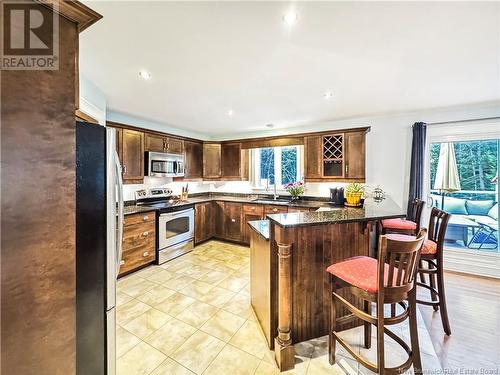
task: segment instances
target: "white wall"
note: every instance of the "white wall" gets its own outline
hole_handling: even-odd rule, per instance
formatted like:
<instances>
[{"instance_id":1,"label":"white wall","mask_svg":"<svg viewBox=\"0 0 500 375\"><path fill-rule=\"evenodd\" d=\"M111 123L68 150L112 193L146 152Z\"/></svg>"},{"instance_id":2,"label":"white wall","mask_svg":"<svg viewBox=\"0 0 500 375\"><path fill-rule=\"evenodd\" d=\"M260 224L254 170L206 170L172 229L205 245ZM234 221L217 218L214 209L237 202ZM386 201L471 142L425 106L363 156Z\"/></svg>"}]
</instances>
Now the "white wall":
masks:
<instances>
[{"instance_id":1,"label":"white wall","mask_svg":"<svg viewBox=\"0 0 500 375\"><path fill-rule=\"evenodd\" d=\"M471 119L500 116L500 103L487 103L487 104L421 111L391 115L366 117L327 122L299 128L279 129L254 133L229 135L224 139L247 138L274 135L282 135L307 132L369 126L372 130L367 134L366 157L366 184L374 187L380 185L401 207L406 207L408 191L409 171L411 147L411 126L416 122L421 121L429 123L448 121L454 121L458 122ZM231 182L221 183L205 182L203 183L190 183L191 192L211 191L216 192L231 192L252 193L249 182ZM167 185L179 191L181 184L177 183L169 184L169 181L161 181L154 179L145 180L145 185L127 185L125 200L133 199L133 192L143 186L158 186ZM328 196L330 187L342 184L322 183L307 183L306 188L306 195Z\"/></svg>"},{"instance_id":2,"label":"white wall","mask_svg":"<svg viewBox=\"0 0 500 375\"><path fill-rule=\"evenodd\" d=\"M106 110L107 102L106 97L102 90L80 73L79 93L79 97L80 101L79 105L79 109L83 112L97 120L101 125L105 125L106 119Z\"/></svg>"}]
</instances>

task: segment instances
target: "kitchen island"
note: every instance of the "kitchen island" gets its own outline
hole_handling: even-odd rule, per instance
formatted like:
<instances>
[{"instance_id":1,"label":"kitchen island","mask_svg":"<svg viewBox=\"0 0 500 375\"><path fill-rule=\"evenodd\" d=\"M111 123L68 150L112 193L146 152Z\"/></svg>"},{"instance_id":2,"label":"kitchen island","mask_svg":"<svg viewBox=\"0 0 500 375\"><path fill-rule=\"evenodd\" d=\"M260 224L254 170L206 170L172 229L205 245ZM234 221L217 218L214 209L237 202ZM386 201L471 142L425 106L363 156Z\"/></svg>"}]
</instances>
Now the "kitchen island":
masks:
<instances>
[{"instance_id":1,"label":"kitchen island","mask_svg":"<svg viewBox=\"0 0 500 375\"><path fill-rule=\"evenodd\" d=\"M324 271L331 264L353 256L373 256L375 251L376 222L381 219L404 217L406 213L390 199L379 201L367 199L362 208L333 207L324 211L301 213L275 214L267 215L267 219L249 223L251 229L251 303L266 337L269 347L275 350L276 361L282 372L294 367L294 351L293 344L328 334L328 327L331 297L329 274ZM339 305L338 309L339 315L338 326L342 329L348 329L362 324ZM361 307L361 302L347 294L343 296L357 306Z\"/></svg>"}]
</instances>

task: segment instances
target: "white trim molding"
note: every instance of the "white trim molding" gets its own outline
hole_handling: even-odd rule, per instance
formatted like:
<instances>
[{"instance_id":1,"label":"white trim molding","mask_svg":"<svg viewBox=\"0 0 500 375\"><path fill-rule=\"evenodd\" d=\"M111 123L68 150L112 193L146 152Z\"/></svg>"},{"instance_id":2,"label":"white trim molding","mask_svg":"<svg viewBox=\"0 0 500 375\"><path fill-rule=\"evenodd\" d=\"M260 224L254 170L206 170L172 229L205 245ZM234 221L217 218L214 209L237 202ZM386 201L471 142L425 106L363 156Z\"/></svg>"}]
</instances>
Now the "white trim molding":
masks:
<instances>
[{"instance_id":1,"label":"white trim molding","mask_svg":"<svg viewBox=\"0 0 500 375\"><path fill-rule=\"evenodd\" d=\"M479 250L476 251L445 248L444 253L444 264L446 270L454 271L471 274L496 278L500 278L500 254L496 253L490 253Z\"/></svg>"}]
</instances>

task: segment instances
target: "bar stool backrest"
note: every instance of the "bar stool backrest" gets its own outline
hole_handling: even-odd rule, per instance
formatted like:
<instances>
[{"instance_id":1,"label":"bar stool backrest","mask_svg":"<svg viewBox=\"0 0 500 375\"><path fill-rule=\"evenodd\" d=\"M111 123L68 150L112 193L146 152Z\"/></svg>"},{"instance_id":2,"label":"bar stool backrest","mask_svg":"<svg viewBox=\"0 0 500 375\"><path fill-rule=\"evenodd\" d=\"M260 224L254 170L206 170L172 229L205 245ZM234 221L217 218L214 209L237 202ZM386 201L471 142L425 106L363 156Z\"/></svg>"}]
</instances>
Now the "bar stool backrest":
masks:
<instances>
[{"instance_id":1,"label":"bar stool backrest","mask_svg":"<svg viewBox=\"0 0 500 375\"><path fill-rule=\"evenodd\" d=\"M417 227L415 233L419 233L421 226L421 219L423 210L425 203L423 200L417 199L413 199L413 204L412 217L408 219L416 223Z\"/></svg>"},{"instance_id":2,"label":"bar stool backrest","mask_svg":"<svg viewBox=\"0 0 500 375\"><path fill-rule=\"evenodd\" d=\"M381 291L391 299L391 295L395 299L404 298L403 295L413 288L413 284L420 255L420 250L427 234L427 229L421 229L416 238L408 237L404 240L390 239L384 235L380 236L379 243L378 270L378 290ZM383 284L386 279L386 285Z\"/></svg>"},{"instance_id":3,"label":"bar stool backrest","mask_svg":"<svg viewBox=\"0 0 500 375\"><path fill-rule=\"evenodd\" d=\"M428 232L428 239L433 241L437 243L437 252L442 255L443 245L447 227L451 214L448 213L437 208L433 207L431 211L429 222Z\"/></svg>"}]
</instances>

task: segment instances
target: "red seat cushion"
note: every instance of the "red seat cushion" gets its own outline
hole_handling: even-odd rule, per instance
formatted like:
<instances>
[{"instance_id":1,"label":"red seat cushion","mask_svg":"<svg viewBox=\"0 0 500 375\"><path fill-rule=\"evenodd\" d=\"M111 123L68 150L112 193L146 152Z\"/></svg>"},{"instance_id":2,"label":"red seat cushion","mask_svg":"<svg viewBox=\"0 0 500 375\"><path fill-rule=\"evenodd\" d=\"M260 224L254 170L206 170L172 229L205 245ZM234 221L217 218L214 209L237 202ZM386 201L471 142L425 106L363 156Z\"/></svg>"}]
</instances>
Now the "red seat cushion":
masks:
<instances>
[{"instance_id":1,"label":"red seat cushion","mask_svg":"<svg viewBox=\"0 0 500 375\"><path fill-rule=\"evenodd\" d=\"M386 220L382 220L382 224L383 228L388 229L409 230L416 230L417 226L415 222L409 220L401 219L384 219Z\"/></svg>"},{"instance_id":2,"label":"red seat cushion","mask_svg":"<svg viewBox=\"0 0 500 375\"><path fill-rule=\"evenodd\" d=\"M350 284L370 293L376 293L378 289L377 275L378 271L378 263L376 259L364 256L359 256L357 257L353 257L341 262L329 266L326 271ZM384 273L384 285L387 285L389 267L386 263ZM397 270L394 270L393 285L396 283L397 275Z\"/></svg>"},{"instance_id":3,"label":"red seat cushion","mask_svg":"<svg viewBox=\"0 0 500 375\"><path fill-rule=\"evenodd\" d=\"M437 243L434 241L427 239L423 243L422 247L421 252L422 255L431 254L436 254L437 252ZM410 241L415 240L416 237L414 236L399 234L388 234L385 236L389 239L401 241Z\"/></svg>"}]
</instances>

